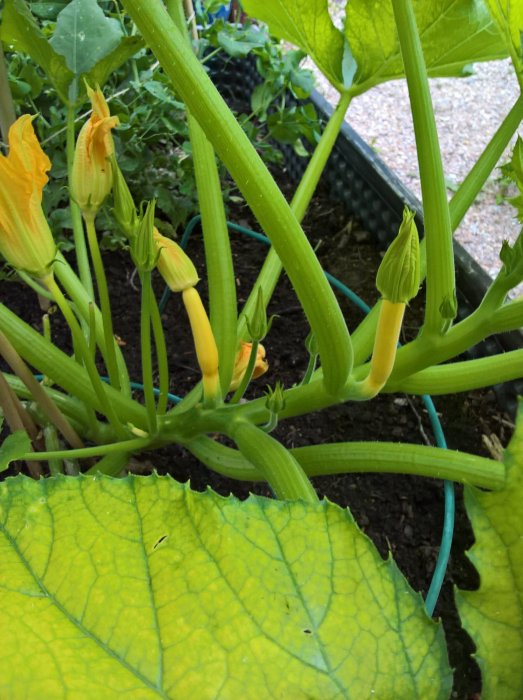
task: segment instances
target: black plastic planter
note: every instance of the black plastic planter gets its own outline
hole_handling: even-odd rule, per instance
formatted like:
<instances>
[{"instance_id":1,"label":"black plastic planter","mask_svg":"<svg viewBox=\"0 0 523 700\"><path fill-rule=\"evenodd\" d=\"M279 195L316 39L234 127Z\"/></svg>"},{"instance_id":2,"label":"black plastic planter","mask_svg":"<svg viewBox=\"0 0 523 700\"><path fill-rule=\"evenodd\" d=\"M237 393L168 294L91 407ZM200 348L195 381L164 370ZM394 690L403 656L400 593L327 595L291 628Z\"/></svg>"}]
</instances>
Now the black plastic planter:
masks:
<instances>
[{"instance_id":1,"label":"black plastic planter","mask_svg":"<svg viewBox=\"0 0 523 700\"><path fill-rule=\"evenodd\" d=\"M394 238L402 218L404 205L417 212L416 221L421 235L423 235L423 223L422 206L419 200L385 164L355 130L345 123L342 128L324 173L322 181L333 201L341 202L349 214L354 215L375 239L376 243L383 248ZM240 104L249 105L251 92L262 81L253 60L226 60L212 61L211 72L223 95L236 107ZM460 319L469 315L478 305L492 281L488 274L456 240L454 246L456 266L456 277ZM520 330L492 336L469 350L468 355L474 358L501 353L523 347L523 334ZM523 393L523 380L516 380L495 386L501 408L515 416L518 395ZM283 146L286 171L292 179L299 180L307 165L307 158L298 156L290 146ZM318 92L313 92L311 99L321 120L326 122L333 111L332 107Z\"/></svg>"}]
</instances>

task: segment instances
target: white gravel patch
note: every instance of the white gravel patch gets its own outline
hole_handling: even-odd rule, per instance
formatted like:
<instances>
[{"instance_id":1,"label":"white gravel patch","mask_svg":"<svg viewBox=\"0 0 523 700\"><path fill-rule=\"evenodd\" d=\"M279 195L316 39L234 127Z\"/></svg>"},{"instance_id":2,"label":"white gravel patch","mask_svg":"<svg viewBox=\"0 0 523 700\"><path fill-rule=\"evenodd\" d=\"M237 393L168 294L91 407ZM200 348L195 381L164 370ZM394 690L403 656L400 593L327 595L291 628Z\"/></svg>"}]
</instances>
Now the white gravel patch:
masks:
<instances>
[{"instance_id":1,"label":"white gravel patch","mask_svg":"<svg viewBox=\"0 0 523 700\"><path fill-rule=\"evenodd\" d=\"M519 93L519 87L509 60L476 65L472 76L465 78L431 79L430 84L450 199L454 187L462 181L516 100ZM347 120L365 141L374 148L382 159L421 200L421 192L412 121L405 79L382 84L354 99L348 111ZM514 218L515 209L504 200L507 193L500 181L500 171L496 169L456 232L456 237L474 258L493 276L500 269L499 252L503 240L515 241L521 227ZM337 102L337 93L323 77L317 75L317 89L332 105ZM511 154L508 149L498 164L506 162Z\"/></svg>"}]
</instances>

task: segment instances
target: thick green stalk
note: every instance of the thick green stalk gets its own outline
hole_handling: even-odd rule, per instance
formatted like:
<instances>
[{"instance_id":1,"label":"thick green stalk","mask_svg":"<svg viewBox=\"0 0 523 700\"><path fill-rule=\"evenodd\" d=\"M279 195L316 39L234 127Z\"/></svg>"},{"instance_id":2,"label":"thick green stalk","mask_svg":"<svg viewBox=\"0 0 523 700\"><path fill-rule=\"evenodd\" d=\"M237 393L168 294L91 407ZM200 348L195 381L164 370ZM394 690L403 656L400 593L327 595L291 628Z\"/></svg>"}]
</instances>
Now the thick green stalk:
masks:
<instances>
[{"instance_id":1,"label":"thick green stalk","mask_svg":"<svg viewBox=\"0 0 523 700\"><path fill-rule=\"evenodd\" d=\"M207 276L209 288L209 306L210 320L218 349L219 359L220 385L226 390L230 383L233 371L236 348L236 331L237 313L236 288L230 243L219 175L213 148L197 121L188 110L188 123L201 218L206 257ZM187 44L191 46L190 38L186 31L186 19L180 0L166 3L168 11L180 32L185 37Z\"/></svg>"},{"instance_id":2,"label":"thick green stalk","mask_svg":"<svg viewBox=\"0 0 523 700\"><path fill-rule=\"evenodd\" d=\"M237 313L236 288L230 243L219 177L213 148L198 123L189 113L188 120L200 210L206 257L206 267L209 289L209 306L210 320L218 348L219 358L220 385L226 390L230 383L232 375L236 350L236 335Z\"/></svg>"},{"instance_id":3,"label":"thick green stalk","mask_svg":"<svg viewBox=\"0 0 523 700\"><path fill-rule=\"evenodd\" d=\"M451 229L455 231L488 178L492 173L496 165L520 124L523 118L523 96L520 95L484 150L455 193L449 204L451 224Z\"/></svg>"},{"instance_id":4,"label":"thick green stalk","mask_svg":"<svg viewBox=\"0 0 523 700\"><path fill-rule=\"evenodd\" d=\"M344 319L335 297L326 280L320 265L300 226L263 162L179 31L170 18L160 0L151 0L147 4L136 0L124 0L124 6L148 43L188 108L199 123L239 187L263 229L271 240L294 287L318 341L326 386L331 393L336 394L346 381L352 366L350 338Z\"/></svg>"},{"instance_id":5,"label":"thick green stalk","mask_svg":"<svg viewBox=\"0 0 523 700\"><path fill-rule=\"evenodd\" d=\"M142 292L141 299L140 331L141 349L142 379L144 390L144 395L148 418L148 428L151 435L156 434L157 423L152 364L151 349L151 297L152 293L151 284L151 271L142 271L140 275Z\"/></svg>"},{"instance_id":6,"label":"thick green stalk","mask_svg":"<svg viewBox=\"0 0 523 700\"><path fill-rule=\"evenodd\" d=\"M446 479L493 490L503 488L505 481L505 471L503 463L470 454L427 446L385 442L349 442L317 445L291 449L290 453L299 463L308 476L322 476L345 473L386 473L411 474L424 477ZM265 481L264 473L239 452L202 435L185 446L209 468L229 478L250 481Z\"/></svg>"},{"instance_id":7,"label":"thick green stalk","mask_svg":"<svg viewBox=\"0 0 523 700\"><path fill-rule=\"evenodd\" d=\"M128 464L131 454L126 452L119 452L107 454L85 473L89 475L99 473L110 476L117 477Z\"/></svg>"},{"instance_id":8,"label":"thick green stalk","mask_svg":"<svg viewBox=\"0 0 523 700\"><path fill-rule=\"evenodd\" d=\"M104 337L105 342L107 370L111 385L118 390L120 389L119 375L115 349L116 343L114 335L110 302L106 277L96 232L94 221L94 215L89 214L84 216L86 226L88 242L96 280L100 304Z\"/></svg>"},{"instance_id":9,"label":"thick green stalk","mask_svg":"<svg viewBox=\"0 0 523 700\"><path fill-rule=\"evenodd\" d=\"M434 395L441 395L467 391L520 378L523 374L523 350L519 349L487 357L469 360L430 367L396 382L392 381L383 389L383 393L393 393L402 392L419 395L427 394Z\"/></svg>"},{"instance_id":10,"label":"thick green stalk","mask_svg":"<svg viewBox=\"0 0 523 700\"><path fill-rule=\"evenodd\" d=\"M168 401L169 383L169 375L168 358L165 337L161 317L156 299L153 292L151 295L151 318L158 365L158 370L159 378L158 382L159 388L159 395L157 409L157 415L163 415L166 411Z\"/></svg>"},{"instance_id":11,"label":"thick green stalk","mask_svg":"<svg viewBox=\"0 0 523 700\"><path fill-rule=\"evenodd\" d=\"M426 304L424 333L440 335L444 330L447 319L442 316L441 306L451 307L443 313L448 317L453 314L452 306L455 298L455 276L451 226L441 154L425 64L414 12L411 0L392 0L393 8L408 86L416 140L422 193L427 253Z\"/></svg>"},{"instance_id":12,"label":"thick green stalk","mask_svg":"<svg viewBox=\"0 0 523 700\"><path fill-rule=\"evenodd\" d=\"M296 190L291 202L291 208L297 220L301 221L304 217L338 136L352 97L347 93L343 93L325 128ZM238 321L238 339L247 339L247 332L246 319L251 317L255 306L259 288L262 288L264 303L269 303L282 270L281 262L275 250L271 247L255 284L245 304Z\"/></svg>"},{"instance_id":13,"label":"thick green stalk","mask_svg":"<svg viewBox=\"0 0 523 700\"><path fill-rule=\"evenodd\" d=\"M61 253L57 253L56 262L53 269L55 275L59 280L65 290L74 303L78 312L88 327L90 316L90 305L93 304L92 297L88 295L83 285ZM129 377L126 364L121 351L117 344L114 344L119 377L119 384L124 395L131 398L131 391ZM96 332L96 341L98 346L107 365L107 349L101 312L95 304L94 309Z\"/></svg>"},{"instance_id":14,"label":"thick green stalk","mask_svg":"<svg viewBox=\"0 0 523 700\"><path fill-rule=\"evenodd\" d=\"M316 503L319 499L311 483L296 460L292 456L289 451L276 440L266 433L250 423L245 421L240 421L232 424L229 435L236 443L241 453L253 464L258 468L273 490L277 498L284 500L303 500L310 503Z\"/></svg>"},{"instance_id":15,"label":"thick green stalk","mask_svg":"<svg viewBox=\"0 0 523 700\"><path fill-rule=\"evenodd\" d=\"M70 198L70 210L73 228L73 233L78 270L81 282L88 296L94 301L94 291L85 238L80 208L72 198ZM75 151L75 110L74 106L70 104L67 108L67 141L66 146L69 186L71 186L72 173Z\"/></svg>"}]
</instances>

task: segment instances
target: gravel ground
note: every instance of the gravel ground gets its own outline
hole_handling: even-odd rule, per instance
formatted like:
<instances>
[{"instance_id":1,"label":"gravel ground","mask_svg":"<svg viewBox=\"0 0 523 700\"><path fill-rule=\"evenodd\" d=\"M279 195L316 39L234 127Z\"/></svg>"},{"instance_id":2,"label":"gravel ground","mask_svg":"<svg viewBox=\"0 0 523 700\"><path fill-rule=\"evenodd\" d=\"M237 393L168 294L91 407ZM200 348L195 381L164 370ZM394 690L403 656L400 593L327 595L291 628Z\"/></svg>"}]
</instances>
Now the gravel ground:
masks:
<instances>
[{"instance_id":1,"label":"gravel ground","mask_svg":"<svg viewBox=\"0 0 523 700\"><path fill-rule=\"evenodd\" d=\"M431 79L430 84L450 197L454 188L464 178L515 101L519 93L517 81L509 61L497 61L486 64L476 64L473 76L457 79ZM360 97L355 98L348 111L348 122L376 151L386 164L396 172L407 186L421 199L420 185L413 129L409 106L406 82L402 80L379 85ZM506 186L501 182L499 170L495 170L474 205L469 211L456 233L456 237L468 251L492 276L500 267L498 254L503 240L514 241L520 229L514 217L514 209L503 199L507 194ZM336 103L337 93L322 76L317 76L317 88L332 104ZM506 162L510 154L508 149L499 163Z\"/></svg>"}]
</instances>

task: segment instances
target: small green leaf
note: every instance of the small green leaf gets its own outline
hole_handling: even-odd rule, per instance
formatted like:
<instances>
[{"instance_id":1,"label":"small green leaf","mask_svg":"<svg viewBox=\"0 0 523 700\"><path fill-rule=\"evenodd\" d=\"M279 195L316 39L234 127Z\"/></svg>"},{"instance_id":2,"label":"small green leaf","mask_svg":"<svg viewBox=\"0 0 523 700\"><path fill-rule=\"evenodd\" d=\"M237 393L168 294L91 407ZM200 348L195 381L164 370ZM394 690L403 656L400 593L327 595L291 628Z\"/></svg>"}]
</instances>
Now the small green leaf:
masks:
<instances>
[{"instance_id":1,"label":"small green leaf","mask_svg":"<svg viewBox=\"0 0 523 700\"><path fill-rule=\"evenodd\" d=\"M122 38L123 33L119 23L116 19L106 17L96 0L72 0L58 15L54 34L50 42L55 51L65 57L68 68L77 76L89 71L101 60L107 56L117 48Z\"/></svg>"},{"instance_id":2,"label":"small green leaf","mask_svg":"<svg viewBox=\"0 0 523 700\"><path fill-rule=\"evenodd\" d=\"M64 57L54 50L52 46L42 33L24 0L6 0L2 16L1 37L2 41L12 47L17 51L28 54L45 72L63 101L67 101L68 88L74 76L67 67Z\"/></svg>"},{"instance_id":3,"label":"small green leaf","mask_svg":"<svg viewBox=\"0 0 523 700\"><path fill-rule=\"evenodd\" d=\"M451 681L441 627L426 616L421 598L410 589L392 560L383 561L368 538L356 527L348 511L329 503L280 502L251 496L245 503L208 492L198 494L166 477L143 478L59 477L37 481L18 476L0 484L0 626L1 631L0 682L2 700L25 698L154 698L289 699L386 698L447 700Z\"/></svg>"},{"instance_id":4,"label":"small green leaf","mask_svg":"<svg viewBox=\"0 0 523 700\"><path fill-rule=\"evenodd\" d=\"M343 89L342 63L344 48L343 34L334 26L329 13L327 0L263 0L242 0L242 6L247 13L268 24L270 31L279 38L289 41L303 50L311 57L318 67L334 86Z\"/></svg>"},{"instance_id":5,"label":"small green leaf","mask_svg":"<svg viewBox=\"0 0 523 700\"><path fill-rule=\"evenodd\" d=\"M502 38L482 0L413 0L416 19L428 72L431 77L442 76L461 76L470 63L507 57L507 50ZM355 93L361 93L382 82L403 77L404 72L391 2L383 1L351 0L347 3L346 12L345 35L358 66L355 78Z\"/></svg>"},{"instance_id":6,"label":"small green leaf","mask_svg":"<svg viewBox=\"0 0 523 700\"><path fill-rule=\"evenodd\" d=\"M475 591L456 591L457 605L464 627L472 637L477 647L476 659L482 671L483 690L481 696L483 700L520 700L523 696L523 444L523 411L520 403L516 432L505 454L504 460L507 470L507 479L505 489L495 492L486 492L469 486L465 486L465 505L474 530L475 542L467 555L480 574L480 588Z\"/></svg>"},{"instance_id":7,"label":"small green leaf","mask_svg":"<svg viewBox=\"0 0 523 700\"><path fill-rule=\"evenodd\" d=\"M0 472L7 470L11 462L19 459L24 455L31 451L31 442L25 430L18 430L8 436L0 446Z\"/></svg>"}]
</instances>

